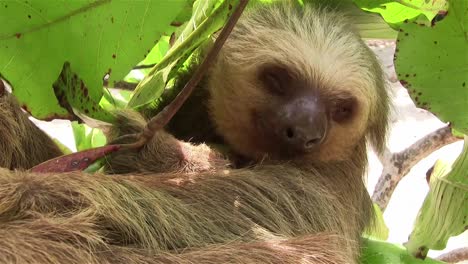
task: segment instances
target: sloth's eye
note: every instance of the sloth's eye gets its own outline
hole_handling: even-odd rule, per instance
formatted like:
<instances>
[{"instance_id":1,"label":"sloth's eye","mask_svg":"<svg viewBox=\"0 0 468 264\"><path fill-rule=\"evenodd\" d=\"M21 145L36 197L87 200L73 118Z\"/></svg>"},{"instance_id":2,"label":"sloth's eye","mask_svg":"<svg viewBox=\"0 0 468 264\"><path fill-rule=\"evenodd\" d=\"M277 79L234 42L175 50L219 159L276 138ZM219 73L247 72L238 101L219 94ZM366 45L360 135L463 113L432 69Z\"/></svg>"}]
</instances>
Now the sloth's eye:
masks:
<instances>
[{"instance_id":1,"label":"sloth's eye","mask_svg":"<svg viewBox=\"0 0 468 264\"><path fill-rule=\"evenodd\" d=\"M286 68L279 66L275 65L273 66L268 66L262 69L259 74L259 79L270 92L276 95L285 95L290 84L292 79L290 74Z\"/></svg>"},{"instance_id":2,"label":"sloth's eye","mask_svg":"<svg viewBox=\"0 0 468 264\"><path fill-rule=\"evenodd\" d=\"M356 108L357 102L355 98L349 98L345 99L340 99L335 102L334 105L332 113L332 119L337 122L341 123L346 121L352 118L354 114Z\"/></svg>"}]
</instances>

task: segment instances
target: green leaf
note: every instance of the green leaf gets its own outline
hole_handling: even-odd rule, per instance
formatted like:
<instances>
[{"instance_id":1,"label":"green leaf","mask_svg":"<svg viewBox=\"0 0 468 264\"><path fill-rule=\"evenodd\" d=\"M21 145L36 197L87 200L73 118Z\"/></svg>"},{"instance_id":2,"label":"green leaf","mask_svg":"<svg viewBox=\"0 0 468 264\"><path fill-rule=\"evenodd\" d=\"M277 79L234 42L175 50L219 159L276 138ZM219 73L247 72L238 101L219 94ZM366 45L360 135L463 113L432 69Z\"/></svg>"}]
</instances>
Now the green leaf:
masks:
<instances>
[{"instance_id":1,"label":"green leaf","mask_svg":"<svg viewBox=\"0 0 468 264\"><path fill-rule=\"evenodd\" d=\"M378 239L385 240L387 239L389 234L389 230L385 223L382 211L381 210L378 206L378 205L374 203L373 206L375 214L375 218L373 223L371 227L368 228L368 230L365 230L364 236L369 237L377 238Z\"/></svg>"},{"instance_id":2,"label":"green leaf","mask_svg":"<svg viewBox=\"0 0 468 264\"><path fill-rule=\"evenodd\" d=\"M105 145L107 140L105 136L101 130L96 128L91 128L84 124L78 124L76 121L71 123L75 141L77 151L81 151L93 148L100 147Z\"/></svg>"},{"instance_id":3,"label":"green leaf","mask_svg":"<svg viewBox=\"0 0 468 264\"><path fill-rule=\"evenodd\" d=\"M366 239L363 247L360 264L440 264L445 263L439 261L427 258L425 260L417 259L407 253L406 249L400 245L390 243L382 241L370 239Z\"/></svg>"},{"instance_id":4,"label":"green leaf","mask_svg":"<svg viewBox=\"0 0 468 264\"><path fill-rule=\"evenodd\" d=\"M168 72L173 67L170 67L157 72L153 74L149 75L142 80L137 87L132 97L129 102L129 107L139 107L143 105L147 104L156 99L161 95L163 91L167 80ZM144 88L137 89L142 86Z\"/></svg>"},{"instance_id":5,"label":"green leaf","mask_svg":"<svg viewBox=\"0 0 468 264\"><path fill-rule=\"evenodd\" d=\"M53 86L55 93L60 105L64 108L68 110L69 113L73 114L73 109L79 109L87 115L99 120L112 121L114 116L100 107L99 102L89 96L89 90L81 79L72 70L69 63L66 61L58 79L54 82Z\"/></svg>"},{"instance_id":6,"label":"green leaf","mask_svg":"<svg viewBox=\"0 0 468 264\"><path fill-rule=\"evenodd\" d=\"M353 8L348 14L352 21L359 34L362 38L375 39L396 39L397 35L397 31L391 28L382 18L375 14L367 13L357 8Z\"/></svg>"},{"instance_id":7,"label":"green leaf","mask_svg":"<svg viewBox=\"0 0 468 264\"><path fill-rule=\"evenodd\" d=\"M103 91L103 79L108 73L110 83L120 80L128 73L132 66L138 63L163 34L170 34L173 30L170 23L183 9L186 0L156 1L149 0L127 1L93 0L69 1L62 0L48 1L34 0L25 2L21 1L0 0L0 66L0 75L11 83L16 97L36 117L40 119L68 118L71 113L60 106L52 88L52 84L60 73L64 62L68 61L76 73L88 88L88 97L97 103L101 99Z\"/></svg>"},{"instance_id":8,"label":"green leaf","mask_svg":"<svg viewBox=\"0 0 468 264\"><path fill-rule=\"evenodd\" d=\"M468 135L468 117L467 113L468 103L468 2L463 0L455 0L450 2L451 6L447 16L432 27L426 27L413 23L407 23L401 26L397 42L395 66L400 81L408 90L411 97L418 107L429 110L445 122L451 122L452 127Z\"/></svg>"},{"instance_id":9,"label":"green leaf","mask_svg":"<svg viewBox=\"0 0 468 264\"><path fill-rule=\"evenodd\" d=\"M417 217L414 229L406 246L411 253L416 256L426 256L429 249L433 249L440 250L445 248L449 238L460 234L465 231L467 227L468 211L468 137L465 135L465 142L463 150L461 154L453 164L440 160L436 162L430 178L430 190Z\"/></svg>"},{"instance_id":10,"label":"green leaf","mask_svg":"<svg viewBox=\"0 0 468 264\"><path fill-rule=\"evenodd\" d=\"M148 66L145 68L137 69L133 69L124 79L124 81L132 83L137 83L141 81L150 71L151 65L155 65L162 59L169 49L169 43L170 37L162 37L156 45L152 49L149 53L144 60L139 63L138 66Z\"/></svg>"},{"instance_id":11,"label":"green leaf","mask_svg":"<svg viewBox=\"0 0 468 264\"><path fill-rule=\"evenodd\" d=\"M238 0L225 0L218 7L219 0L206 0L208 1L195 2L194 11L192 18L184 29L174 45L160 62L154 67L151 70L144 80L140 82L136 89L134 94L129 103L129 107L136 108L148 104L160 97L169 79L173 72L177 72L178 68L182 66L184 62L197 47L222 26L229 16L232 11L238 3ZM210 14L211 10L213 10L211 15L207 16L206 14Z\"/></svg>"},{"instance_id":12,"label":"green leaf","mask_svg":"<svg viewBox=\"0 0 468 264\"><path fill-rule=\"evenodd\" d=\"M340 8L344 10L350 18L354 26L358 31L362 38L368 38L391 39L395 39L398 33L390 27L378 14L373 14L362 10L351 0L338 0L340 1L333 0L338 4Z\"/></svg>"},{"instance_id":13,"label":"green leaf","mask_svg":"<svg viewBox=\"0 0 468 264\"><path fill-rule=\"evenodd\" d=\"M113 89L104 89L104 95L101 100L100 102L100 106L107 111L110 112L116 109L122 109L126 107L131 96L132 92L127 90Z\"/></svg>"},{"instance_id":14,"label":"green leaf","mask_svg":"<svg viewBox=\"0 0 468 264\"><path fill-rule=\"evenodd\" d=\"M407 20L414 20L423 15L426 17L427 21L431 21L437 15L440 10L444 10L446 7L446 0L440 0L431 1L423 0L404 0L400 1L388 0L353 0L357 5L364 10L371 12L378 13L383 17L385 21L391 25L396 26Z\"/></svg>"}]
</instances>

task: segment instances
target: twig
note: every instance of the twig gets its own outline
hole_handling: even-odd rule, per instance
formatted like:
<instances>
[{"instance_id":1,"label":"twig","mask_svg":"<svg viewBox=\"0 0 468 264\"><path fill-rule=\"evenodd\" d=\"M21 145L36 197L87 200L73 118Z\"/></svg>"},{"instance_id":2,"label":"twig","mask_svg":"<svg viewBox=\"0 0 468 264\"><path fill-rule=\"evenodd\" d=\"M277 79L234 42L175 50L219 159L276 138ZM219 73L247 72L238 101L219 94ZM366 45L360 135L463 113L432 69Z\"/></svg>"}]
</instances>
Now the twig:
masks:
<instances>
[{"instance_id":1,"label":"twig","mask_svg":"<svg viewBox=\"0 0 468 264\"><path fill-rule=\"evenodd\" d=\"M463 247L465 248L459 248L443 254L436 258L438 260L450 263L457 263L463 261L468 260L468 247Z\"/></svg>"},{"instance_id":2,"label":"twig","mask_svg":"<svg viewBox=\"0 0 468 264\"><path fill-rule=\"evenodd\" d=\"M156 64L154 62L153 64L139 65L136 66L132 68L132 70L143 69L153 68Z\"/></svg>"},{"instance_id":3,"label":"twig","mask_svg":"<svg viewBox=\"0 0 468 264\"><path fill-rule=\"evenodd\" d=\"M0 79L0 97L2 97L4 95L5 91L5 86L2 79Z\"/></svg>"},{"instance_id":4,"label":"twig","mask_svg":"<svg viewBox=\"0 0 468 264\"><path fill-rule=\"evenodd\" d=\"M119 81L114 84L114 88L122 89L127 90L131 90L131 91L135 90L135 89L137 85L136 83L132 83L123 81Z\"/></svg>"},{"instance_id":5,"label":"twig","mask_svg":"<svg viewBox=\"0 0 468 264\"><path fill-rule=\"evenodd\" d=\"M384 211L399 181L410 171L413 166L433 152L446 145L461 140L452 135L450 125L449 125L436 130L419 140L403 151L396 153L392 153L388 152L380 157L383 165L383 171L376 185L375 190L372 196L372 200Z\"/></svg>"},{"instance_id":6,"label":"twig","mask_svg":"<svg viewBox=\"0 0 468 264\"><path fill-rule=\"evenodd\" d=\"M143 131L139 136L139 139L134 143L123 145L121 146L125 148L137 149L142 147L150 140L151 140L155 133L166 125L179 109L189 96L212 64L219 52L238 20L249 0L240 0L240 2L236 9L228 20L226 25L220 33L213 46L202 63L197 69L191 78L186 84L182 90L170 104L165 107L165 108L149 121Z\"/></svg>"}]
</instances>

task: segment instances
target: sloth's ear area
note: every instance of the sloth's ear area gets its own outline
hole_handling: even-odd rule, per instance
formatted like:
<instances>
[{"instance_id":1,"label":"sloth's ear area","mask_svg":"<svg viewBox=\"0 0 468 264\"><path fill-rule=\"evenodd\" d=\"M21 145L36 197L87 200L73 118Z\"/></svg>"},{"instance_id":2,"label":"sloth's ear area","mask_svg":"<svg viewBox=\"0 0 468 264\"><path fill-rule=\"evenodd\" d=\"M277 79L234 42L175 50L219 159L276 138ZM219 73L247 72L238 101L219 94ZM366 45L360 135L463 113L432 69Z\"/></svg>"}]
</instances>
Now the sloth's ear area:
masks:
<instances>
[{"instance_id":1,"label":"sloth's ear area","mask_svg":"<svg viewBox=\"0 0 468 264\"><path fill-rule=\"evenodd\" d=\"M382 115L379 120L375 120L368 130L367 138L369 142L377 153L382 154L384 151L386 147L388 128L388 118L386 115ZM382 111L384 110L379 110Z\"/></svg>"},{"instance_id":2,"label":"sloth's ear area","mask_svg":"<svg viewBox=\"0 0 468 264\"><path fill-rule=\"evenodd\" d=\"M376 101L378 102L372 110L371 108L370 118L371 116L370 123L368 129L367 135L367 139L377 153L382 154L386 148L387 139L388 135L389 123L389 114L392 108L389 96L385 88L380 88L378 96L381 97ZM382 87L386 85L382 83Z\"/></svg>"}]
</instances>

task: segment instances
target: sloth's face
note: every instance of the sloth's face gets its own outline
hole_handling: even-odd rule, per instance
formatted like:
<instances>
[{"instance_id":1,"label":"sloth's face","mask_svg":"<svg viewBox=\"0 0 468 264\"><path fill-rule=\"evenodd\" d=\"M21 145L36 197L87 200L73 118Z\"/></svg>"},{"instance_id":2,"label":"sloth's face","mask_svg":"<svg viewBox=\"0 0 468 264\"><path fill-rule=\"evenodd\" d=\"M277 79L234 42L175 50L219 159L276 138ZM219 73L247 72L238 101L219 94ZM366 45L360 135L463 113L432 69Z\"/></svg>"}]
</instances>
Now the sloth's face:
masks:
<instances>
[{"instance_id":1,"label":"sloth's face","mask_svg":"<svg viewBox=\"0 0 468 264\"><path fill-rule=\"evenodd\" d=\"M251 110L251 118L253 122L257 146L271 157L289 159L293 157L312 155L318 156L324 144L329 143L328 138L336 126L353 126L353 122L362 122L360 117L359 102L355 95L348 92L339 92L335 89L333 95L326 91L334 89L322 89L319 81L311 81L284 65L270 64L258 68L257 76L258 82L257 86L270 98L269 103L260 105Z\"/></svg>"},{"instance_id":2,"label":"sloth's face","mask_svg":"<svg viewBox=\"0 0 468 264\"><path fill-rule=\"evenodd\" d=\"M239 154L258 160L265 158L279 160L316 160L327 161L344 159L351 155L356 144L365 142L365 137L369 123L369 101L359 90L354 91L348 87L340 87L339 83L327 82L319 78L315 79L292 67L276 63L265 63L245 70L238 78L228 79L224 78L224 89L216 89L211 91L212 99L210 105L218 131ZM236 68L223 68L224 75L235 76Z\"/></svg>"},{"instance_id":3,"label":"sloth's face","mask_svg":"<svg viewBox=\"0 0 468 264\"><path fill-rule=\"evenodd\" d=\"M209 106L218 131L235 151L245 156L255 159L271 158L283 160L300 159L325 161L346 159L354 153L358 144L363 146L368 138L378 150L383 147L388 117L388 98L383 79L383 73L374 55L350 27L343 15L310 7L300 11L286 5L261 9L244 14L224 45L208 79L211 98Z\"/></svg>"}]
</instances>

